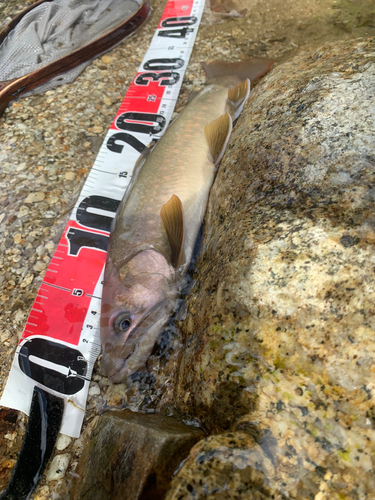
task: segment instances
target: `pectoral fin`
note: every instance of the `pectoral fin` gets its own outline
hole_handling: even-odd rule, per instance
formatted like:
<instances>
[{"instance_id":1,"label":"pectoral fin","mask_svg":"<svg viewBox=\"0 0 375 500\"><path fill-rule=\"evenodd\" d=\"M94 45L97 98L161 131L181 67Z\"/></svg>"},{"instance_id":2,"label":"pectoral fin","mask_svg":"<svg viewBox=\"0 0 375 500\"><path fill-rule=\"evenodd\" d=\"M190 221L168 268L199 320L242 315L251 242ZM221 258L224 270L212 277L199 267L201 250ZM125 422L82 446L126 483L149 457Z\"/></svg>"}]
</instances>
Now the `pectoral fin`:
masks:
<instances>
[{"instance_id":1,"label":"pectoral fin","mask_svg":"<svg viewBox=\"0 0 375 500\"><path fill-rule=\"evenodd\" d=\"M216 165L219 163L224 153L231 133L232 127L232 120L229 114L226 113L205 126L204 132L207 143L208 144L212 162Z\"/></svg>"},{"instance_id":2,"label":"pectoral fin","mask_svg":"<svg viewBox=\"0 0 375 500\"><path fill-rule=\"evenodd\" d=\"M181 264L183 252L184 234L184 223L182 203L176 195L173 195L169 201L162 207L160 215L168 237L171 249L171 262L174 268L178 268Z\"/></svg>"},{"instance_id":3,"label":"pectoral fin","mask_svg":"<svg viewBox=\"0 0 375 500\"><path fill-rule=\"evenodd\" d=\"M250 80L246 79L228 91L227 110L231 116L234 121L240 114L246 101L249 96L250 92Z\"/></svg>"}]
</instances>

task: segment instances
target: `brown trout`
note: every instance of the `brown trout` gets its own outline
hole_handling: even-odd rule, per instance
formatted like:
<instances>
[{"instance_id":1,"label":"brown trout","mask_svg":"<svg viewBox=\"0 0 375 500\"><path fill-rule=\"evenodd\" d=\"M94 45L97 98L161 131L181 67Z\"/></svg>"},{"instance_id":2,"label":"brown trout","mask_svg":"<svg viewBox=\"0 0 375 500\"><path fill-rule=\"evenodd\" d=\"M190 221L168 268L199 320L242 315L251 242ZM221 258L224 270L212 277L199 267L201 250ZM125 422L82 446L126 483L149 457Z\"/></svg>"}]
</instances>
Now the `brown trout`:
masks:
<instances>
[{"instance_id":1,"label":"brown trout","mask_svg":"<svg viewBox=\"0 0 375 500\"><path fill-rule=\"evenodd\" d=\"M210 189L215 177L216 168L224 153L232 128L232 122L239 116L250 91L250 79L254 79L267 71L274 62L268 59L250 59L232 65L215 63L205 66L209 84L192 100L175 120L148 156L143 155L135 167L131 182L118 209L113 229L110 236L103 288L101 318L102 367L106 375L114 382L118 383L145 364L164 326L175 310L178 297L184 282L183 277L191 260L198 233L204 217Z\"/></svg>"}]
</instances>

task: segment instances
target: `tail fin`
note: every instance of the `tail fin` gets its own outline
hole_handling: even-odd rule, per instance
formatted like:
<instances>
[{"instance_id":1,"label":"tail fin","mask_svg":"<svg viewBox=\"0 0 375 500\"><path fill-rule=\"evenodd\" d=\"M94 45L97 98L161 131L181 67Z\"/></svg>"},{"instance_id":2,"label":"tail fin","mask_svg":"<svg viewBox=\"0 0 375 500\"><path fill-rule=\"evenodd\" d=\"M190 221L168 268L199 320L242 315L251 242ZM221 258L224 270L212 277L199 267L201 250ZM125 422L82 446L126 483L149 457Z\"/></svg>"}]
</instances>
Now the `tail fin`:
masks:
<instances>
[{"instance_id":1,"label":"tail fin","mask_svg":"<svg viewBox=\"0 0 375 500\"><path fill-rule=\"evenodd\" d=\"M214 61L208 64L202 62L202 66L206 73L206 77L208 81L213 78L225 76L235 76L242 81L248 78L252 82L264 74L270 69L274 62L272 59L262 58L248 58L235 63L228 63L221 61Z\"/></svg>"}]
</instances>

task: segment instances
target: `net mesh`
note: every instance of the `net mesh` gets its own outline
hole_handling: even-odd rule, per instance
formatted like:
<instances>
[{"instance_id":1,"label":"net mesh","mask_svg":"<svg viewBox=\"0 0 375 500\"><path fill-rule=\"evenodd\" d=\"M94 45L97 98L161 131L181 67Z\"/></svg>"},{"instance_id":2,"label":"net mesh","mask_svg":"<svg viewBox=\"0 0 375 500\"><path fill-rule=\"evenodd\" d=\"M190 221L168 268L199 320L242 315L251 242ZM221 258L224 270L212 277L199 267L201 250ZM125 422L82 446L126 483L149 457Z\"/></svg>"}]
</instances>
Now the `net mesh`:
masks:
<instances>
[{"instance_id":1,"label":"net mesh","mask_svg":"<svg viewBox=\"0 0 375 500\"><path fill-rule=\"evenodd\" d=\"M94 40L120 24L133 14L139 7L141 0L56 0L41 4L27 13L9 34L0 46L0 81L5 81L24 76L68 54L82 46ZM90 62L85 62L71 70L55 77L48 82L32 90L28 94L44 92L64 83L71 83Z\"/></svg>"}]
</instances>

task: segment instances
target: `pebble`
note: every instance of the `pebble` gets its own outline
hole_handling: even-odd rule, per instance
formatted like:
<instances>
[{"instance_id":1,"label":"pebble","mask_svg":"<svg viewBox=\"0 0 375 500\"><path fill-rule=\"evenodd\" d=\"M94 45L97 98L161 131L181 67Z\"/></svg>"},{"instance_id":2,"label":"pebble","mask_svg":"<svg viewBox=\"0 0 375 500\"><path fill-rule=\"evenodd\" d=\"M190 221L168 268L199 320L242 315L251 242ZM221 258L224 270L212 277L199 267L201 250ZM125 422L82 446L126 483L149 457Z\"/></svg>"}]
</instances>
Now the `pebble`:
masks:
<instances>
[{"instance_id":1,"label":"pebble","mask_svg":"<svg viewBox=\"0 0 375 500\"><path fill-rule=\"evenodd\" d=\"M28 273L20 285L21 288L24 288L31 284L34 278L34 275L32 273Z\"/></svg>"},{"instance_id":2,"label":"pebble","mask_svg":"<svg viewBox=\"0 0 375 500\"><path fill-rule=\"evenodd\" d=\"M45 251L45 248L43 244L39 245L36 249L36 254L39 256L43 255Z\"/></svg>"},{"instance_id":3,"label":"pebble","mask_svg":"<svg viewBox=\"0 0 375 500\"><path fill-rule=\"evenodd\" d=\"M65 175L65 179L68 180L74 180L76 176L77 175L73 172L66 172Z\"/></svg>"},{"instance_id":4,"label":"pebble","mask_svg":"<svg viewBox=\"0 0 375 500\"><path fill-rule=\"evenodd\" d=\"M101 61L105 64L110 64L113 60L113 58L111 56L107 55L103 55L101 59Z\"/></svg>"},{"instance_id":5,"label":"pebble","mask_svg":"<svg viewBox=\"0 0 375 500\"><path fill-rule=\"evenodd\" d=\"M54 250L55 246L54 242L50 241L45 245L45 247L49 254L52 254L53 250Z\"/></svg>"},{"instance_id":6,"label":"pebble","mask_svg":"<svg viewBox=\"0 0 375 500\"><path fill-rule=\"evenodd\" d=\"M74 442L72 447L74 452L77 454L81 454L83 447L84 436L81 433L81 436L77 439Z\"/></svg>"},{"instance_id":7,"label":"pebble","mask_svg":"<svg viewBox=\"0 0 375 500\"><path fill-rule=\"evenodd\" d=\"M22 237L21 233L18 233L14 235L13 239L15 244L19 244L22 238Z\"/></svg>"},{"instance_id":8,"label":"pebble","mask_svg":"<svg viewBox=\"0 0 375 500\"><path fill-rule=\"evenodd\" d=\"M46 269L47 265L46 263L39 261L33 266L33 270L36 271L42 271Z\"/></svg>"},{"instance_id":9,"label":"pebble","mask_svg":"<svg viewBox=\"0 0 375 500\"><path fill-rule=\"evenodd\" d=\"M18 218L22 218L23 217L29 213L29 209L28 207L23 205L24 206L21 206L19 211L17 215L18 215Z\"/></svg>"},{"instance_id":10,"label":"pebble","mask_svg":"<svg viewBox=\"0 0 375 500\"><path fill-rule=\"evenodd\" d=\"M0 332L0 341L3 342L4 342L10 338L11 334L8 330L4 330ZM4 436L5 438L7 437L5 436Z\"/></svg>"},{"instance_id":11,"label":"pebble","mask_svg":"<svg viewBox=\"0 0 375 500\"><path fill-rule=\"evenodd\" d=\"M59 434L56 444L56 449L60 451L62 451L66 449L70 444L72 440L72 438L68 436L63 434Z\"/></svg>"},{"instance_id":12,"label":"pebble","mask_svg":"<svg viewBox=\"0 0 375 500\"><path fill-rule=\"evenodd\" d=\"M47 481L55 481L64 478L66 471L68 467L71 456L70 454L61 454L54 457L49 468L47 475Z\"/></svg>"},{"instance_id":13,"label":"pebble","mask_svg":"<svg viewBox=\"0 0 375 500\"><path fill-rule=\"evenodd\" d=\"M89 391L88 391L90 396L99 395L100 393L100 389L98 385L96 384L92 384L89 389Z\"/></svg>"},{"instance_id":14,"label":"pebble","mask_svg":"<svg viewBox=\"0 0 375 500\"><path fill-rule=\"evenodd\" d=\"M60 199L56 196L50 196L48 200L48 202L51 206L52 205L56 204L59 200Z\"/></svg>"},{"instance_id":15,"label":"pebble","mask_svg":"<svg viewBox=\"0 0 375 500\"><path fill-rule=\"evenodd\" d=\"M16 323L20 323L20 322L24 321L26 315L25 314L22 310L18 310L15 315L14 319Z\"/></svg>"},{"instance_id":16,"label":"pebble","mask_svg":"<svg viewBox=\"0 0 375 500\"><path fill-rule=\"evenodd\" d=\"M5 434L4 438L11 441L14 441L17 436L17 432L12 432L14 433L9 433Z\"/></svg>"},{"instance_id":17,"label":"pebble","mask_svg":"<svg viewBox=\"0 0 375 500\"><path fill-rule=\"evenodd\" d=\"M45 198L45 193L40 191L38 192L34 192L29 194L26 198L24 202L27 203L35 203L43 201Z\"/></svg>"},{"instance_id":18,"label":"pebble","mask_svg":"<svg viewBox=\"0 0 375 500\"><path fill-rule=\"evenodd\" d=\"M50 498L49 494L50 492L48 486L42 486L39 491L39 492L35 494L34 499L35 500L46 500Z\"/></svg>"},{"instance_id":19,"label":"pebble","mask_svg":"<svg viewBox=\"0 0 375 500\"><path fill-rule=\"evenodd\" d=\"M121 405L122 403L122 399L121 395L117 394L113 395L112 395L108 401L108 405L111 407L116 407Z\"/></svg>"},{"instance_id":20,"label":"pebble","mask_svg":"<svg viewBox=\"0 0 375 500\"><path fill-rule=\"evenodd\" d=\"M49 210L43 213L43 215L44 218L50 218L48 219L54 218L56 217L56 213L53 211Z\"/></svg>"},{"instance_id":21,"label":"pebble","mask_svg":"<svg viewBox=\"0 0 375 500\"><path fill-rule=\"evenodd\" d=\"M92 132L96 134L98 134L102 133L104 129L103 128L102 126L95 126L93 127L92 128Z\"/></svg>"}]
</instances>

